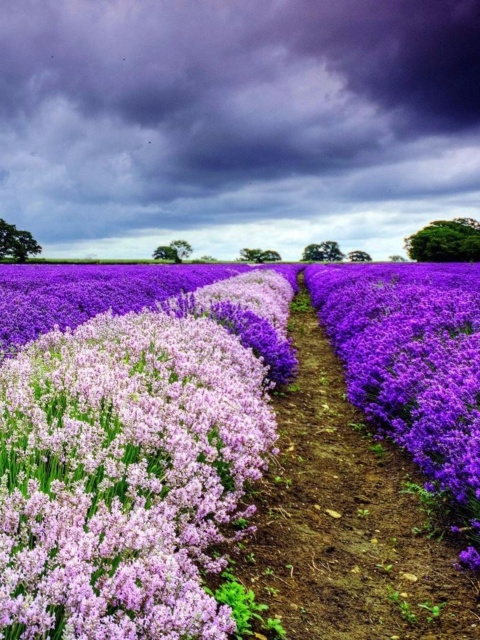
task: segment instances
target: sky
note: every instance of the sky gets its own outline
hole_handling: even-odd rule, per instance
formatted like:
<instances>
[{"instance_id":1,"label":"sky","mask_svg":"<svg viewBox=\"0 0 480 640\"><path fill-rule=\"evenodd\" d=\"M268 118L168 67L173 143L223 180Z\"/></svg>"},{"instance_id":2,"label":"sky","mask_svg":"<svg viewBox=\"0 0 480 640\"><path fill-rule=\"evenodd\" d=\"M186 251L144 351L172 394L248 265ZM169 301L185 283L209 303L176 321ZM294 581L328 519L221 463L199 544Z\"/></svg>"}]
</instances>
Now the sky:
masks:
<instances>
[{"instance_id":1,"label":"sky","mask_svg":"<svg viewBox=\"0 0 480 640\"><path fill-rule=\"evenodd\" d=\"M243 247L278 250L284 260L298 260L307 244L336 240L343 251L364 250L378 261L403 252L403 239L433 220L480 216L480 0L13 0L0 0L0 218L32 233L47 257L149 258L156 247L180 238L191 242L196 258L206 255L233 261Z\"/></svg>"}]
</instances>

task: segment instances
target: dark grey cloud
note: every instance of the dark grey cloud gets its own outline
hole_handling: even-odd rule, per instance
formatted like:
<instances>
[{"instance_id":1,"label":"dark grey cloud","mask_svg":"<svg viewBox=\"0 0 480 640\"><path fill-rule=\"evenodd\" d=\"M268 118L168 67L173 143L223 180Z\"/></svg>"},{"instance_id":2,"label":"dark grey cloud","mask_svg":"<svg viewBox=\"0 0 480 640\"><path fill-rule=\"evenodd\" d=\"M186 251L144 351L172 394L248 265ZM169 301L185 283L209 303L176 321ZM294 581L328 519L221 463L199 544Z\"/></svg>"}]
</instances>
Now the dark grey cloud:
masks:
<instances>
[{"instance_id":1,"label":"dark grey cloud","mask_svg":"<svg viewBox=\"0 0 480 640\"><path fill-rule=\"evenodd\" d=\"M151 229L197 230L206 227L285 221L331 220L330 216L348 216L385 203L385 220L392 214L391 202L416 220L423 201L467 200L469 208L480 190L478 149L480 117L480 5L478 0L233 0L177 1L155 0L5 0L1 8L0 37L0 215L34 231L44 245L151 233Z\"/></svg>"},{"instance_id":2,"label":"dark grey cloud","mask_svg":"<svg viewBox=\"0 0 480 640\"><path fill-rule=\"evenodd\" d=\"M460 130L480 125L480 3L476 0L340 0L334 2L317 2L313 0L301 0L288 7L285 18L279 16L279 27L292 48L298 55L313 56L326 61L329 68L343 74L350 90L365 96L387 109L397 110L398 123L405 132L410 127L433 130Z\"/></svg>"}]
</instances>

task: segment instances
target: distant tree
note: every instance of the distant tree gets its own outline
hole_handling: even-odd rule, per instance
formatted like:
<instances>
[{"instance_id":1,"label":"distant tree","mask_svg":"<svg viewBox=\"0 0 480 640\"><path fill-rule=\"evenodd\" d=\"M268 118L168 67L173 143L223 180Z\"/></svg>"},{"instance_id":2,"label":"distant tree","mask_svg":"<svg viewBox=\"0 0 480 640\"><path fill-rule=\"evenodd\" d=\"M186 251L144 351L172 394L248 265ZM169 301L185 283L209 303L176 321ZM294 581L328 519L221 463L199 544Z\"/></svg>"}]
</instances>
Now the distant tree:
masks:
<instances>
[{"instance_id":1,"label":"distant tree","mask_svg":"<svg viewBox=\"0 0 480 640\"><path fill-rule=\"evenodd\" d=\"M168 260L175 261L177 254L173 248L169 246L158 246L155 250L152 257L156 260Z\"/></svg>"},{"instance_id":2,"label":"distant tree","mask_svg":"<svg viewBox=\"0 0 480 640\"><path fill-rule=\"evenodd\" d=\"M178 263L180 263L185 259L189 257L193 251L192 247L187 241L183 240L174 240L169 245L172 249L176 251L177 257L175 261Z\"/></svg>"},{"instance_id":3,"label":"distant tree","mask_svg":"<svg viewBox=\"0 0 480 640\"><path fill-rule=\"evenodd\" d=\"M208 255L205 255L200 257L200 261L205 262L215 262L219 261L217 259L213 257Z\"/></svg>"},{"instance_id":4,"label":"distant tree","mask_svg":"<svg viewBox=\"0 0 480 640\"><path fill-rule=\"evenodd\" d=\"M255 249L243 248L240 252L240 256L238 260L243 262L247 262L262 263L262 258L263 249Z\"/></svg>"},{"instance_id":5,"label":"distant tree","mask_svg":"<svg viewBox=\"0 0 480 640\"><path fill-rule=\"evenodd\" d=\"M357 250L355 250L348 253L347 256L350 262L368 262L372 261L372 260L371 256L367 253L363 251Z\"/></svg>"},{"instance_id":6,"label":"distant tree","mask_svg":"<svg viewBox=\"0 0 480 640\"><path fill-rule=\"evenodd\" d=\"M0 258L4 258L11 254L11 250L12 246L13 238L16 232L16 226L8 223L4 220L0 218Z\"/></svg>"},{"instance_id":7,"label":"distant tree","mask_svg":"<svg viewBox=\"0 0 480 640\"><path fill-rule=\"evenodd\" d=\"M322 249L320 244L311 244L306 246L303 252L301 260L304 261L316 261L320 262L325 260L325 255Z\"/></svg>"},{"instance_id":8,"label":"distant tree","mask_svg":"<svg viewBox=\"0 0 480 640\"><path fill-rule=\"evenodd\" d=\"M268 262L277 262L281 261L281 255L276 251L272 250L254 249L245 248L240 251L240 256L237 261L248 262L253 262L258 264Z\"/></svg>"},{"instance_id":9,"label":"distant tree","mask_svg":"<svg viewBox=\"0 0 480 640\"><path fill-rule=\"evenodd\" d=\"M406 262L406 260L403 256L399 255L391 255L393 256L389 256L389 260L393 262Z\"/></svg>"},{"instance_id":10,"label":"distant tree","mask_svg":"<svg viewBox=\"0 0 480 640\"><path fill-rule=\"evenodd\" d=\"M13 257L17 259L18 262L25 263L30 254L36 255L41 253L42 248L34 239L31 233L27 231L22 230L17 232L13 240L12 253Z\"/></svg>"},{"instance_id":11,"label":"distant tree","mask_svg":"<svg viewBox=\"0 0 480 640\"><path fill-rule=\"evenodd\" d=\"M254 262L259 263L263 262L262 257L262 253L263 253L262 249L249 249L245 248L240 250L240 257L237 259L241 262Z\"/></svg>"},{"instance_id":12,"label":"distant tree","mask_svg":"<svg viewBox=\"0 0 480 640\"><path fill-rule=\"evenodd\" d=\"M421 262L453 262L480 261L480 224L472 219L458 219L453 221L447 221L441 220L432 222L426 227L405 239L405 247L411 259Z\"/></svg>"},{"instance_id":13,"label":"distant tree","mask_svg":"<svg viewBox=\"0 0 480 640\"><path fill-rule=\"evenodd\" d=\"M305 247L302 257L302 261L329 262L341 262L345 256L341 251L337 242L331 241L325 241L318 244L312 244Z\"/></svg>"},{"instance_id":14,"label":"distant tree","mask_svg":"<svg viewBox=\"0 0 480 640\"><path fill-rule=\"evenodd\" d=\"M281 258L280 254L276 251L272 250L264 250L266 251L262 251L261 256L262 262L280 262Z\"/></svg>"},{"instance_id":15,"label":"distant tree","mask_svg":"<svg viewBox=\"0 0 480 640\"><path fill-rule=\"evenodd\" d=\"M193 250L190 244L184 240L176 240L171 242L169 246L160 246L155 249L153 256L154 259L171 260L178 264L182 263L182 260L190 256Z\"/></svg>"},{"instance_id":16,"label":"distant tree","mask_svg":"<svg viewBox=\"0 0 480 640\"><path fill-rule=\"evenodd\" d=\"M36 255L41 253L42 248L34 239L30 232L23 230L17 230L16 226L8 223L4 220L0 218L0 258L8 257L12 257L21 263L25 263L30 254Z\"/></svg>"}]
</instances>

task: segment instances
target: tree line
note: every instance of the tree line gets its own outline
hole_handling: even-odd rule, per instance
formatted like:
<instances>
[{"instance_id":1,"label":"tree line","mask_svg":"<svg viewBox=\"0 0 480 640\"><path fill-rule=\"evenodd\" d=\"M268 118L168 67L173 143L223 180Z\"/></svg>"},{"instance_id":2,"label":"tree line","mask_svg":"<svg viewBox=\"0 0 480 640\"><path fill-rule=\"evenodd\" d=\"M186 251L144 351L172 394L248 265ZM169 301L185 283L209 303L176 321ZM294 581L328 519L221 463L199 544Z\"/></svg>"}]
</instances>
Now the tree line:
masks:
<instances>
[{"instance_id":1,"label":"tree line","mask_svg":"<svg viewBox=\"0 0 480 640\"><path fill-rule=\"evenodd\" d=\"M341 251L337 242L331 241L325 241L318 244L311 244L304 248L301 261L324 262L338 262L343 261L345 257L351 262L369 262L373 260L367 252L358 250L352 251L346 255ZM162 245L156 248L153 254L153 258L172 261L178 264L190 256L193 250L190 244L184 240L176 240L167 245ZM251 248L242 248L237 261L243 262L250 262L258 264L280 262L282 259L278 251L269 249ZM216 260L209 256L204 256L199 260L208 262ZM399 261L405 260L400 256L391 256L390 260Z\"/></svg>"},{"instance_id":2,"label":"tree line","mask_svg":"<svg viewBox=\"0 0 480 640\"><path fill-rule=\"evenodd\" d=\"M472 218L456 218L450 221L444 220L433 221L423 228L405 239L405 248L410 259L419 262L480 262L480 222ZM342 262L345 258L350 262L369 262L373 260L366 251L355 250L344 255L337 242L329 240L314 244L310 244L306 246L302 254L301 261L310 262ZM237 261L259 263L281 261L281 256L277 251L245 248L240 251ZM388 258L394 262L404 262L405 258L399 255L393 255ZM170 255L176 262L181 261L174 253ZM170 247L174 247L175 243L171 243ZM189 244L190 254L192 249Z\"/></svg>"},{"instance_id":3,"label":"tree line","mask_svg":"<svg viewBox=\"0 0 480 640\"><path fill-rule=\"evenodd\" d=\"M426 227L405 239L405 248L410 259L420 262L451 262L480 261L480 222L472 218L456 218L450 221L440 220L429 223ZM40 254L42 249L29 231L16 229L16 226L0 218L0 259L10 259L24 264L29 256ZM337 242L330 240L307 245L303 251L300 261L311 262L342 262L345 258L350 262L372 262L371 256L365 251L355 250L344 255ZM173 240L169 245L160 245L153 251L153 259L170 261L180 264L192 254L193 248L185 239ZM270 249L250 248L242 248L237 262L269 263L280 262L282 259L278 251ZM202 256L198 262L216 262L212 256ZM406 261L402 256L394 255L388 259L395 262Z\"/></svg>"}]
</instances>

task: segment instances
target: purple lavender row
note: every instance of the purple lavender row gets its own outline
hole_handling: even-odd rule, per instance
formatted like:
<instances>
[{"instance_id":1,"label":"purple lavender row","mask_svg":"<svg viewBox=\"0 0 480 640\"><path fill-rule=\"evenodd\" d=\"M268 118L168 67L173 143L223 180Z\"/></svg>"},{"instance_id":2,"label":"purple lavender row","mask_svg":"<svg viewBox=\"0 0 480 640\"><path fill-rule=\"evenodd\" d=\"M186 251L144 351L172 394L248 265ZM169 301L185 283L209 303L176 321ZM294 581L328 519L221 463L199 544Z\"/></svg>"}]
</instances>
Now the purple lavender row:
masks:
<instances>
[{"instance_id":1,"label":"purple lavender row","mask_svg":"<svg viewBox=\"0 0 480 640\"><path fill-rule=\"evenodd\" d=\"M480 570L480 460L480 264L407 265L309 266L306 271L306 282L319 317L345 366L349 400L364 410L367 418L409 452L433 482L427 488L432 491L446 491L469 520L463 525L474 545L461 554L461 560L473 569Z\"/></svg>"},{"instance_id":2,"label":"purple lavender row","mask_svg":"<svg viewBox=\"0 0 480 640\"><path fill-rule=\"evenodd\" d=\"M295 291L290 283L293 276L295 285L298 266L284 265L283 269L267 270L258 270L201 288L194 295L196 304L202 309L206 309L209 316L226 328L228 332L238 335L243 346L252 349L254 354L261 359L268 368L267 378L275 384L285 385L293 381L297 374L298 362L291 340L287 335L286 329L290 305Z\"/></svg>"},{"instance_id":3,"label":"purple lavender row","mask_svg":"<svg viewBox=\"0 0 480 640\"><path fill-rule=\"evenodd\" d=\"M114 315L121 315L131 311L139 311L144 308L155 308L157 303L180 293L193 291L200 287L252 269L246 265L63 265L58 266L34 265L0 265L0 353L15 352L21 346L58 326L62 330L76 327L98 314L111 309Z\"/></svg>"}]
</instances>

